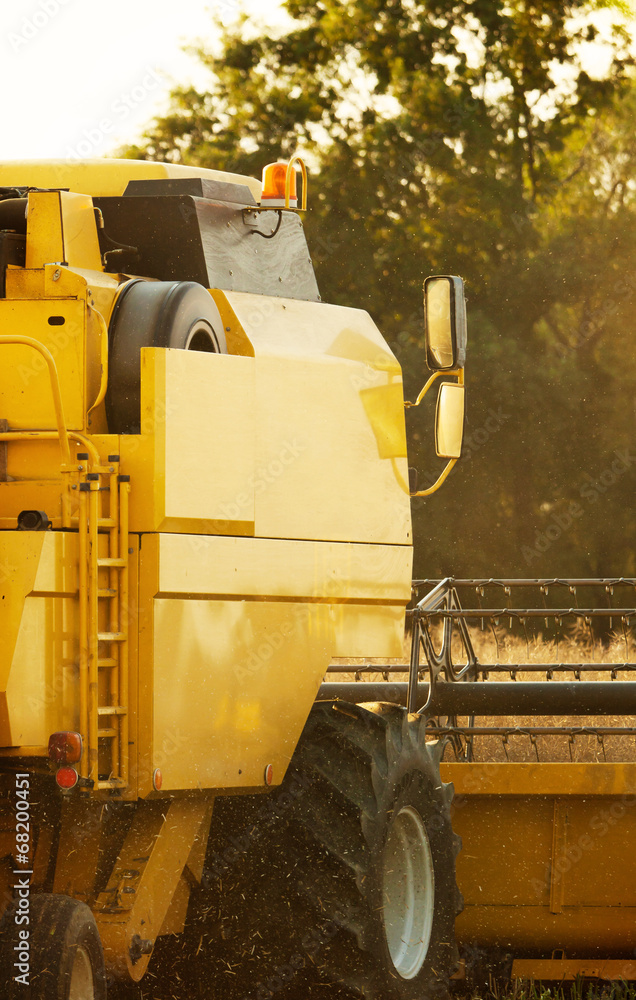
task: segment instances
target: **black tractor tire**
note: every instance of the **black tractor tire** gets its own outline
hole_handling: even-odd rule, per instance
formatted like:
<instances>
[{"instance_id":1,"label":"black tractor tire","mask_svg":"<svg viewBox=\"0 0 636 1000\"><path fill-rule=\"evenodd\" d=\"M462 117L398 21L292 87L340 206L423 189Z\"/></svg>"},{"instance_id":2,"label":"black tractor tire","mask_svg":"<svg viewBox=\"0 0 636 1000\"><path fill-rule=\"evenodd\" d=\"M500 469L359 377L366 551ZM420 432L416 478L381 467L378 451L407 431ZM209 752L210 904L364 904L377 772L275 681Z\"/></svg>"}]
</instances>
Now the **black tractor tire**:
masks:
<instances>
[{"instance_id":1,"label":"black tractor tire","mask_svg":"<svg viewBox=\"0 0 636 1000\"><path fill-rule=\"evenodd\" d=\"M207 870L207 886L191 914L197 957L190 967L200 985L190 984L191 996L207 996L213 982L223 983L223 994L240 997L361 996L375 1000L434 1000L447 996L449 979L459 960L453 925L463 903L455 880L455 860L461 841L452 832L449 808L454 789L440 780L441 743L426 743L424 721L390 705L361 706L319 702L312 711L283 784L268 796L216 800ZM409 866L419 877L409 878Z\"/></svg>"},{"instance_id":2,"label":"black tractor tire","mask_svg":"<svg viewBox=\"0 0 636 1000\"><path fill-rule=\"evenodd\" d=\"M139 279L130 283L121 293L114 308L109 327L109 369L106 399L106 414L110 433L140 433L140 352L143 347L157 347L213 353L227 353L223 323L213 298L203 286L195 282L153 282Z\"/></svg>"},{"instance_id":3,"label":"black tractor tire","mask_svg":"<svg viewBox=\"0 0 636 1000\"><path fill-rule=\"evenodd\" d=\"M2 945L0 953L0 973L2 984L2 996L8 1000L105 1000L107 995L106 977L102 947L96 923L91 911L85 903L64 895L42 894L30 896L29 925L15 923L15 910L12 906L4 915L2 925ZM23 958L28 954L28 983L16 981L15 976L21 973L13 964L21 953L15 947L26 943L19 936L20 930L29 932L28 949L24 949Z\"/></svg>"}]
</instances>

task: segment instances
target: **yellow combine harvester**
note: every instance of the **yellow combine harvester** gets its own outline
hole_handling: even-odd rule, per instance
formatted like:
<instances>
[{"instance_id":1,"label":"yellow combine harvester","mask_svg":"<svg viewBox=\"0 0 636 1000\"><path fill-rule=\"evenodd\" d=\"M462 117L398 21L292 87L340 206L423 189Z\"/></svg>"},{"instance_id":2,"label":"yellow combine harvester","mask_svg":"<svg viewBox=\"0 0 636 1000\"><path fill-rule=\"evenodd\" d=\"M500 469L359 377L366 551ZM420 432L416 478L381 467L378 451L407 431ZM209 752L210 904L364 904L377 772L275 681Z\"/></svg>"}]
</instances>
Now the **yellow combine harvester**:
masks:
<instances>
[{"instance_id":1,"label":"yellow combine harvester","mask_svg":"<svg viewBox=\"0 0 636 1000\"><path fill-rule=\"evenodd\" d=\"M458 874L467 903L456 931L466 954L498 947L517 958L517 973L555 971L556 949L568 949L568 972L590 970L590 961L626 959L634 946L634 872L615 863L634 832L635 766L475 763L462 740L474 740L474 719L462 727L460 716L634 712L632 686L615 680L609 685L453 683L480 680L480 669L471 655L464 670L453 671L449 635L457 630L471 651L456 588L449 580L413 608L413 654L407 683L322 683L343 661L364 657L385 673L401 657L407 606L412 599L411 495L427 495L442 482L461 453L466 313L460 279L426 280L429 387L442 374L437 414L437 454L449 461L439 481L418 494L407 463L401 368L368 313L321 303L297 208L296 165L269 165L262 183L247 177L149 162L11 163L0 166L0 767L2 777L2 941L0 972L8 995L103 1000L108 981L138 982L168 955L175 936L188 997L226 983L228 967L246 990L297 980L311 967L355 993L398 1000L443 996L459 964L454 932L462 898L454 880L459 838L451 830L452 784L442 782L440 758L453 745L460 762L441 765L444 782L453 781L463 808L454 810L464 841ZM554 862L601 808L623 813L587 851L571 886ZM444 618L447 642L439 655L431 639L429 621ZM428 660L429 685L420 684L422 647Z\"/></svg>"}]
</instances>

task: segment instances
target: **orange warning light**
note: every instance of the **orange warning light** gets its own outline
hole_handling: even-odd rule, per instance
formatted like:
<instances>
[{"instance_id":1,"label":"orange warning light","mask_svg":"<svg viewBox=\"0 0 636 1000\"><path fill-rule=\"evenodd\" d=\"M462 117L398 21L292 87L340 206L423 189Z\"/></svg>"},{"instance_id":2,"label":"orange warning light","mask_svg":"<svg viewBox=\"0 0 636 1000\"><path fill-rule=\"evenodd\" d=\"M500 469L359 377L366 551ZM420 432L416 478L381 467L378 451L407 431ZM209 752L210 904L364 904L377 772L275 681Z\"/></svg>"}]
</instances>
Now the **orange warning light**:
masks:
<instances>
[{"instance_id":1,"label":"orange warning light","mask_svg":"<svg viewBox=\"0 0 636 1000\"><path fill-rule=\"evenodd\" d=\"M286 200L286 186L289 169L289 165L284 162L277 162L266 165L263 171L263 187L261 199L261 206L275 208L296 208L298 203L297 194L296 170L291 170L291 179L289 205Z\"/></svg>"}]
</instances>

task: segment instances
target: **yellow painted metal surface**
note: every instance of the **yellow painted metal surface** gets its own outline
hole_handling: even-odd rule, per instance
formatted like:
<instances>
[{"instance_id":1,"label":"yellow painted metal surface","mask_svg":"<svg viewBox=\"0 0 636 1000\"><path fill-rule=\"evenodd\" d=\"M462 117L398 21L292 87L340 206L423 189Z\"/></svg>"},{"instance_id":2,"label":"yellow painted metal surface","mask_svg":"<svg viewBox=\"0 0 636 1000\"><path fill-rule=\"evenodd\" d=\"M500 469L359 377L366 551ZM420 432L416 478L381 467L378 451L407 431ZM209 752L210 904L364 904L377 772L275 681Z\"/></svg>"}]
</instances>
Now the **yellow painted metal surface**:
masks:
<instances>
[{"instance_id":1,"label":"yellow painted metal surface","mask_svg":"<svg viewBox=\"0 0 636 1000\"><path fill-rule=\"evenodd\" d=\"M78 728L77 685L77 629L76 606L77 580L77 538L73 534L18 532L0 532L0 562L2 568L0 615L4 616L2 645L0 649L0 685L5 708L0 742L1 746L46 745L50 734L57 730Z\"/></svg>"},{"instance_id":2,"label":"yellow painted metal surface","mask_svg":"<svg viewBox=\"0 0 636 1000\"><path fill-rule=\"evenodd\" d=\"M63 264L98 271L103 270L91 198L87 195L64 191L29 192L28 199L26 269L39 269L50 263Z\"/></svg>"},{"instance_id":3,"label":"yellow painted metal surface","mask_svg":"<svg viewBox=\"0 0 636 1000\"><path fill-rule=\"evenodd\" d=\"M136 483L131 495L131 531L225 532L233 534L254 534L254 489L251 485L256 465L253 363L247 359L229 356L145 348L142 352L142 406L141 435L121 437L122 460Z\"/></svg>"},{"instance_id":4,"label":"yellow painted metal surface","mask_svg":"<svg viewBox=\"0 0 636 1000\"><path fill-rule=\"evenodd\" d=\"M441 770L444 781L453 783L456 796L553 796L636 795L636 762L607 763L603 762L585 763L546 762L520 763L491 762L459 763L442 763Z\"/></svg>"},{"instance_id":5,"label":"yellow painted metal surface","mask_svg":"<svg viewBox=\"0 0 636 1000\"><path fill-rule=\"evenodd\" d=\"M296 315L276 314L276 335L270 330L272 345L250 356L203 355L147 348L142 351L142 435L122 437L121 452L138 485L132 497L131 530L140 531L210 532L268 537L331 540L410 545L411 529L401 376L393 355L373 342L375 327L364 313L303 302L312 311L313 340L296 323ZM286 354L295 339L306 347ZM369 332L367 338L353 328L356 321Z\"/></svg>"},{"instance_id":6,"label":"yellow painted metal surface","mask_svg":"<svg viewBox=\"0 0 636 1000\"><path fill-rule=\"evenodd\" d=\"M30 197L29 212L27 218L27 232L26 269L41 269L45 263L60 263L65 262L65 258L60 191L33 193Z\"/></svg>"},{"instance_id":7,"label":"yellow painted metal surface","mask_svg":"<svg viewBox=\"0 0 636 1000\"><path fill-rule=\"evenodd\" d=\"M513 979L531 980L545 982L551 981L566 982L582 978L597 979L609 981L616 980L630 981L636 979L636 958L632 955L621 959L586 959L517 959L513 962L511 975Z\"/></svg>"},{"instance_id":8,"label":"yellow painted metal surface","mask_svg":"<svg viewBox=\"0 0 636 1000\"><path fill-rule=\"evenodd\" d=\"M370 656L399 656L402 644L404 607L410 597L410 548L388 545L381 554L370 546L360 545L160 534L143 536L141 558L140 723L148 735L143 741L152 756L140 762L141 788L148 788L153 767L162 767L165 789L262 787L266 764L274 765L274 783L280 783L330 660L335 656L356 655L364 648Z\"/></svg>"},{"instance_id":9,"label":"yellow painted metal surface","mask_svg":"<svg viewBox=\"0 0 636 1000\"><path fill-rule=\"evenodd\" d=\"M633 945L633 929L636 919L636 869L631 860L631 845L636 837L636 764L480 763L442 765L442 775L455 784L456 797L453 806L453 825L464 841L457 863L458 884L465 898L465 907L456 924L460 943L504 948L519 954L550 955L555 948L564 949L569 958L625 954Z\"/></svg>"},{"instance_id":10,"label":"yellow painted metal surface","mask_svg":"<svg viewBox=\"0 0 636 1000\"><path fill-rule=\"evenodd\" d=\"M253 178L204 168L159 162L110 159L78 160L14 161L0 163L0 186L25 186L47 188L65 188L93 196L117 196L123 194L129 181L134 179L143 180L147 179L200 177L247 185L256 199L260 200L261 182Z\"/></svg>"},{"instance_id":11,"label":"yellow painted metal surface","mask_svg":"<svg viewBox=\"0 0 636 1000\"><path fill-rule=\"evenodd\" d=\"M0 300L0 327L3 336L28 334L50 350L54 358L60 382L67 427L82 431L85 425L85 304L73 299L60 299L52 303L46 300ZM9 422L10 429L56 429L56 422L49 373L44 359L36 352L26 346L0 345L0 415ZM25 453L27 464L32 451L25 447L21 448L22 455L12 446L9 450L9 476L22 479L26 473L23 463Z\"/></svg>"},{"instance_id":12,"label":"yellow painted metal surface","mask_svg":"<svg viewBox=\"0 0 636 1000\"><path fill-rule=\"evenodd\" d=\"M150 957L147 953L132 961L131 950L135 937L155 943L181 884L184 870L192 857L198 858L207 841L212 804L209 797L198 795L192 798L176 798L169 805L163 802L146 802L139 805L129 832L106 887L98 898L94 911L108 966L118 976L139 981L145 973Z\"/></svg>"}]
</instances>

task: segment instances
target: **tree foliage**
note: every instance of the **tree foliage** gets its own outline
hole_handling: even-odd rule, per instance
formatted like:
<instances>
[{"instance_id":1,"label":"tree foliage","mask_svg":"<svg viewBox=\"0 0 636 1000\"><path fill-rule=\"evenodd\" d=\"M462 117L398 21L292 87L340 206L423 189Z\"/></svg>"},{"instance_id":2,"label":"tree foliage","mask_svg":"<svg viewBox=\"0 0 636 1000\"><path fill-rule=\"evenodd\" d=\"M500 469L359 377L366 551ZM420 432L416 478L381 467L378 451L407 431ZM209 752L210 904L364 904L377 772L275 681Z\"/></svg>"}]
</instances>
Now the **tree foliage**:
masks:
<instances>
[{"instance_id":1,"label":"tree foliage","mask_svg":"<svg viewBox=\"0 0 636 1000\"><path fill-rule=\"evenodd\" d=\"M419 575L636 575L636 521L631 443L636 372L632 318L636 296L636 278L630 267L636 232L634 197L636 146L632 128L636 99L623 5L543 0L286 0L291 26L279 34L253 32L246 18L224 34L218 51L197 51L211 77L206 93L188 87L173 91L171 107L126 154L258 174L263 164L301 150L313 165L311 208L306 225L324 299L368 308L403 363L408 394L416 394L426 374L422 348L422 280L428 273L459 273L466 279L469 302L469 405L466 458L437 495L414 504ZM427 478L435 476L430 428L420 413L409 421L411 460ZM594 75L585 61L605 53L604 74Z\"/></svg>"}]
</instances>

